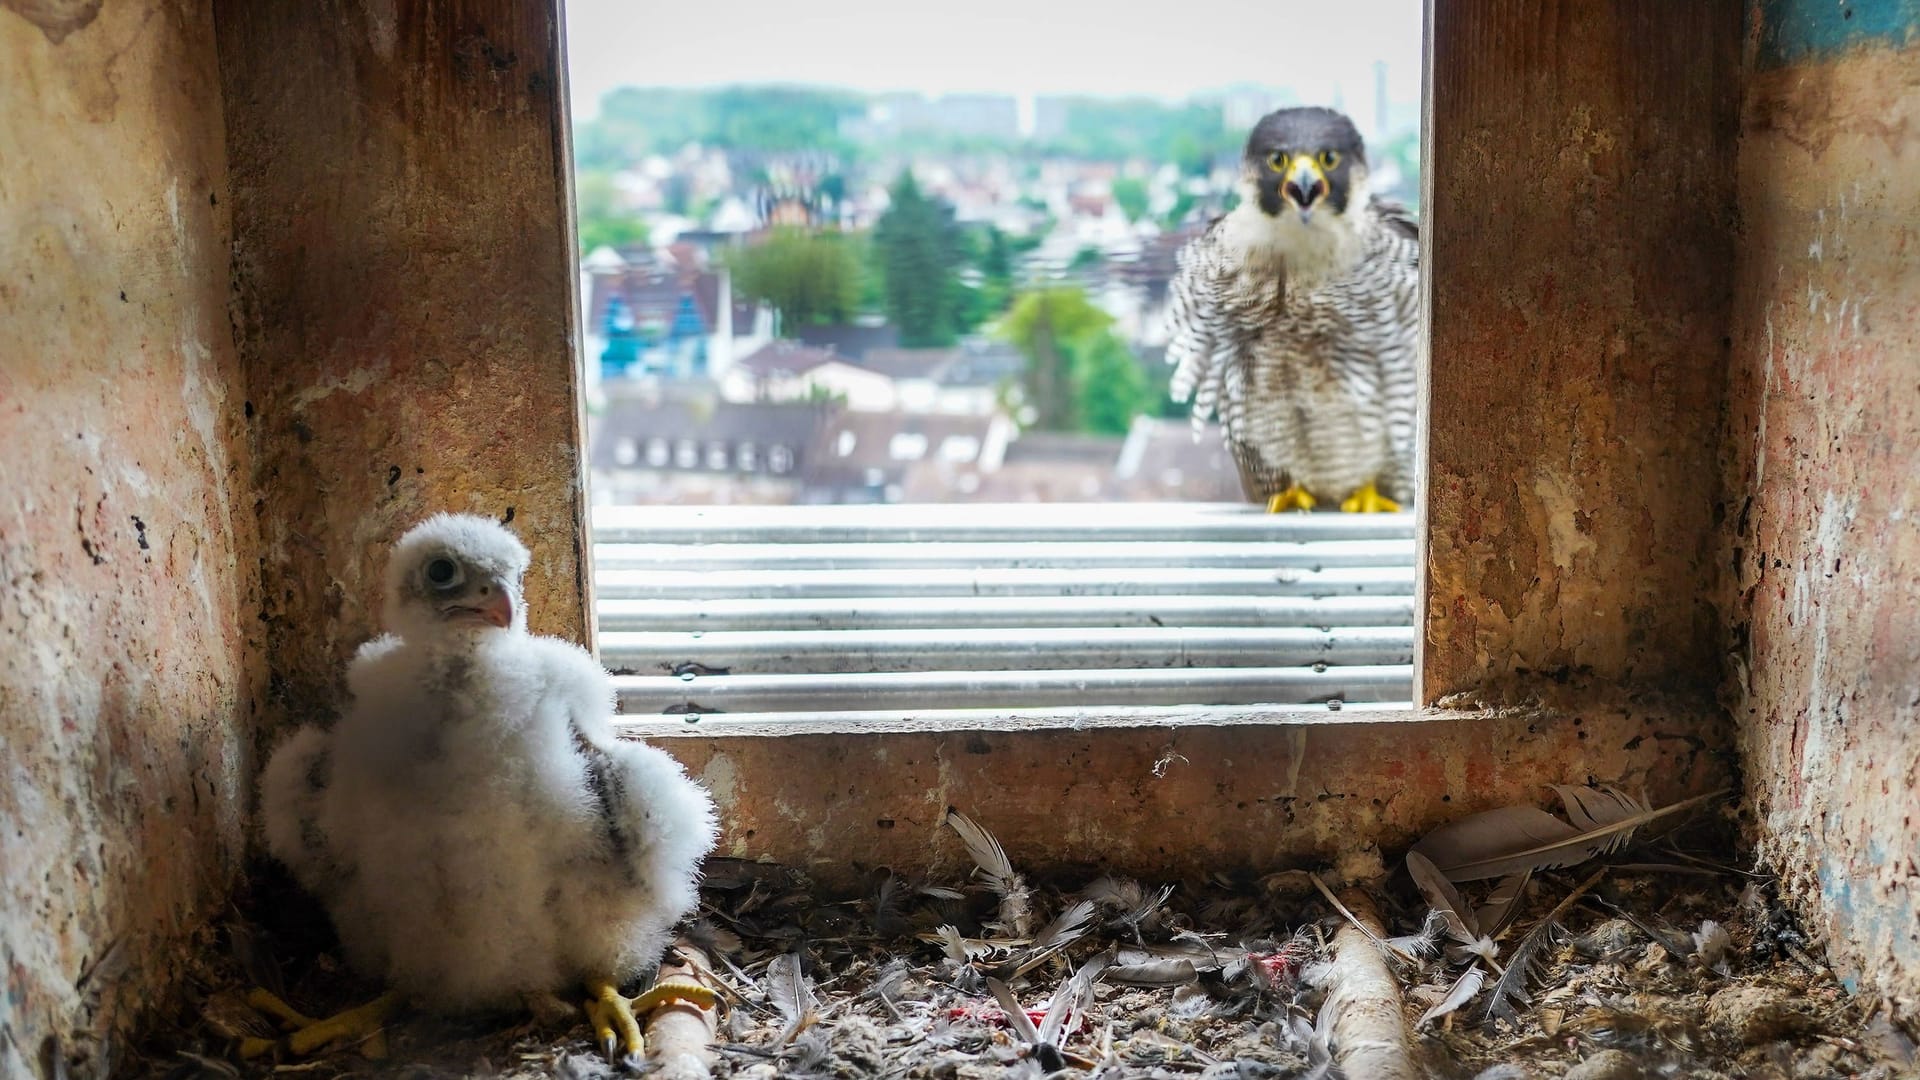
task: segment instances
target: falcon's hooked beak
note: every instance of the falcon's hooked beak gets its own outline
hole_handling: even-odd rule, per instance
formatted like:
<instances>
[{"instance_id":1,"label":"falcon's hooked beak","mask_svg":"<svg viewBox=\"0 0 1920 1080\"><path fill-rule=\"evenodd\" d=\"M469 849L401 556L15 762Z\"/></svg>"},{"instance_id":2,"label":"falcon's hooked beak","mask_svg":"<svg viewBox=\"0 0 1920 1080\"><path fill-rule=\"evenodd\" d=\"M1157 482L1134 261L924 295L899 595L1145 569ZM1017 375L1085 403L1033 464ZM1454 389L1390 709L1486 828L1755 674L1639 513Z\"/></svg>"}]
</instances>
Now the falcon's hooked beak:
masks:
<instances>
[{"instance_id":1,"label":"falcon's hooked beak","mask_svg":"<svg viewBox=\"0 0 1920 1080\"><path fill-rule=\"evenodd\" d=\"M509 628L513 621L513 602L511 592L500 581L491 581L484 587L485 591L477 604L457 604L444 606L440 611L447 620L473 620L501 629Z\"/></svg>"},{"instance_id":2,"label":"falcon's hooked beak","mask_svg":"<svg viewBox=\"0 0 1920 1080\"><path fill-rule=\"evenodd\" d=\"M1312 154L1303 153L1295 156L1281 190L1283 198L1294 205L1298 210L1303 224L1309 222L1316 204L1325 197L1330 189L1322 168Z\"/></svg>"}]
</instances>

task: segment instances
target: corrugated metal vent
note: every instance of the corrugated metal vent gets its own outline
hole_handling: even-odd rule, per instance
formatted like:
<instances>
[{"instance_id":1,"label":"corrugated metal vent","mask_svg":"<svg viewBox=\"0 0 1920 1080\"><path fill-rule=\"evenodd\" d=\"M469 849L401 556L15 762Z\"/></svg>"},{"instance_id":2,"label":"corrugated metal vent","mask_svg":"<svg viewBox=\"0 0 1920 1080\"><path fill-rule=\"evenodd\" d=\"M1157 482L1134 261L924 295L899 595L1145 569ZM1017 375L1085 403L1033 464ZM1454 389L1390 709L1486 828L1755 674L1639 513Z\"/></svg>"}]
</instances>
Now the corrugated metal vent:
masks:
<instances>
[{"instance_id":1,"label":"corrugated metal vent","mask_svg":"<svg viewBox=\"0 0 1920 1080\"><path fill-rule=\"evenodd\" d=\"M598 508L593 515L601 661L615 671L622 711L630 715L798 714L1163 706L1405 702L1410 697L1413 653L1413 523L1410 515L1270 514L1239 504L1112 504Z\"/></svg>"}]
</instances>

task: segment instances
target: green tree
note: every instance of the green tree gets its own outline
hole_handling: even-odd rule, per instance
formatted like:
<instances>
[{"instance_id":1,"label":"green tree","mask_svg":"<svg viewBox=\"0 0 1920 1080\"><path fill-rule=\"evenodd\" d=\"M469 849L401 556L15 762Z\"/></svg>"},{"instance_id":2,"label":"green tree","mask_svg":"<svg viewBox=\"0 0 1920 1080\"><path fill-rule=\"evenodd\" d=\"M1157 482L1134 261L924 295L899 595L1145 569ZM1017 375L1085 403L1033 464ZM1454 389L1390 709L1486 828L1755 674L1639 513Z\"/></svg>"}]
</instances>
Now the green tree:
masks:
<instances>
[{"instance_id":1,"label":"green tree","mask_svg":"<svg viewBox=\"0 0 1920 1080\"><path fill-rule=\"evenodd\" d=\"M815 233L796 228L781 228L762 241L735 250L726 259L736 287L743 295L768 303L780 312L783 327L844 323L850 319L858 307L862 268L853 243L839 233Z\"/></svg>"},{"instance_id":2,"label":"green tree","mask_svg":"<svg viewBox=\"0 0 1920 1080\"><path fill-rule=\"evenodd\" d=\"M598 116L574 129L575 160L584 168L620 168L636 163L649 153L674 151L690 141L761 151L824 150L841 154L849 148L839 134L840 121L863 108L864 98L848 92L805 87L767 86L733 86L709 89L620 87L602 97Z\"/></svg>"},{"instance_id":3,"label":"green tree","mask_svg":"<svg viewBox=\"0 0 1920 1080\"><path fill-rule=\"evenodd\" d=\"M1142 180L1132 177L1119 177L1112 182L1111 189L1114 200L1129 221L1137 221L1146 215L1149 203L1149 195L1146 185Z\"/></svg>"},{"instance_id":4,"label":"green tree","mask_svg":"<svg viewBox=\"0 0 1920 1080\"><path fill-rule=\"evenodd\" d=\"M876 223L872 239L883 278L884 307L889 320L899 328L901 344L908 347L946 346L956 341L958 321L960 246L950 207L922 193L909 171L903 171L890 190L890 207Z\"/></svg>"},{"instance_id":5,"label":"green tree","mask_svg":"<svg viewBox=\"0 0 1920 1080\"><path fill-rule=\"evenodd\" d=\"M1104 434L1126 434L1136 416L1150 411L1152 405L1146 374L1128 346L1110 330L1078 338L1070 344L1072 378L1076 412L1080 430Z\"/></svg>"},{"instance_id":6,"label":"green tree","mask_svg":"<svg viewBox=\"0 0 1920 1080\"><path fill-rule=\"evenodd\" d=\"M644 245L649 237L645 223L621 205L617 189L610 174L598 171L582 171L576 175L576 194L581 252L588 253L602 246L618 248Z\"/></svg>"},{"instance_id":7,"label":"green tree","mask_svg":"<svg viewBox=\"0 0 1920 1080\"><path fill-rule=\"evenodd\" d=\"M1077 400L1074 384L1074 343L1085 336L1110 334L1112 319L1088 300L1078 288L1036 289L1020 296L999 326L1001 336L1021 350L1029 360L1022 379L1025 399L1034 411L1030 425L1039 429L1065 431L1078 429Z\"/></svg>"}]
</instances>

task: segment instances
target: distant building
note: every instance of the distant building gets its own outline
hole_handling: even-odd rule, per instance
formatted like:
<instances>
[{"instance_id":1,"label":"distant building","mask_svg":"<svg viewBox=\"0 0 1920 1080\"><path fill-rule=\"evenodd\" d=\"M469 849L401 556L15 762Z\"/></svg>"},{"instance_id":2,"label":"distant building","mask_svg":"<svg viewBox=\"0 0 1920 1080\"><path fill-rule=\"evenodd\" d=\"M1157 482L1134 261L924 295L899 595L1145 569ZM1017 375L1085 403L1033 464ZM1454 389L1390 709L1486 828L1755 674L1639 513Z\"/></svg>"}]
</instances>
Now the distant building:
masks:
<instances>
[{"instance_id":1,"label":"distant building","mask_svg":"<svg viewBox=\"0 0 1920 1080\"><path fill-rule=\"evenodd\" d=\"M888 412L898 407L898 392L893 379L857 364L828 348L817 348L786 340L774 340L739 360L720 380L721 393L732 402L834 401L862 412Z\"/></svg>"},{"instance_id":2,"label":"distant building","mask_svg":"<svg viewBox=\"0 0 1920 1080\"><path fill-rule=\"evenodd\" d=\"M786 504L802 501L801 475L833 408L827 405L797 403L727 402L706 394L674 392L671 384L642 380L614 387L589 425L590 488L596 505L735 503Z\"/></svg>"},{"instance_id":3,"label":"distant building","mask_svg":"<svg viewBox=\"0 0 1920 1080\"><path fill-rule=\"evenodd\" d=\"M947 502L963 500L979 485L978 477L997 472L1015 428L1004 416L954 416L934 414L864 413L849 410L834 413L823 427L803 466L803 501L818 503Z\"/></svg>"},{"instance_id":4,"label":"distant building","mask_svg":"<svg viewBox=\"0 0 1920 1080\"><path fill-rule=\"evenodd\" d=\"M726 270L701 269L699 253L688 245L665 258L647 256L630 259L604 247L583 260L584 359L594 372L593 381L656 375L677 378L713 377L723 374L737 356L771 341L772 310L735 297Z\"/></svg>"},{"instance_id":5,"label":"distant building","mask_svg":"<svg viewBox=\"0 0 1920 1080\"><path fill-rule=\"evenodd\" d=\"M897 348L899 344L898 328L888 324L867 324L855 323L842 325L810 325L786 329L786 335L805 345L830 350L857 363L868 351L874 348Z\"/></svg>"},{"instance_id":6,"label":"distant building","mask_svg":"<svg viewBox=\"0 0 1920 1080\"><path fill-rule=\"evenodd\" d=\"M841 354L831 345L821 347L779 339L740 359L720 382L722 394L732 401L836 400L854 411L867 412L987 416L1001 411L1001 387L1018 377L1026 362L1020 353L1001 343L972 338L963 344L942 348L869 347L856 357Z\"/></svg>"},{"instance_id":7,"label":"distant building","mask_svg":"<svg viewBox=\"0 0 1920 1080\"><path fill-rule=\"evenodd\" d=\"M1162 419L1136 416L1113 469L1119 489L1127 499L1220 502L1245 502L1238 473L1217 424L1207 424L1196 434L1189 420Z\"/></svg>"}]
</instances>

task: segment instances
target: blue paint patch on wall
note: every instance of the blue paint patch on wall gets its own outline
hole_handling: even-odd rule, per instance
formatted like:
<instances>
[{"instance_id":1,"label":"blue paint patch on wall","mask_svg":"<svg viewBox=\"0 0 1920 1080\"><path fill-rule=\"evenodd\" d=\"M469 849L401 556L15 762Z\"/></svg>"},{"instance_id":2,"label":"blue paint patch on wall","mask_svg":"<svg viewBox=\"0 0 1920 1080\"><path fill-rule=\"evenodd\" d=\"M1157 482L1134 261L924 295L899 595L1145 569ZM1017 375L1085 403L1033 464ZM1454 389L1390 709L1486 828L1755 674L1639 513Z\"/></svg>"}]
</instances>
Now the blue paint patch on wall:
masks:
<instances>
[{"instance_id":1,"label":"blue paint patch on wall","mask_svg":"<svg viewBox=\"0 0 1920 1080\"><path fill-rule=\"evenodd\" d=\"M1758 67L1764 70L1800 62L1824 60L1857 47L1876 44L1900 47L1920 40L1920 0L1759 0L1751 10L1759 20Z\"/></svg>"}]
</instances>

